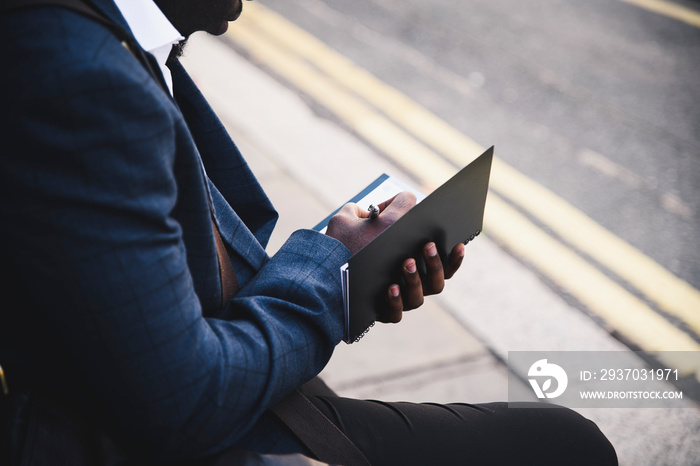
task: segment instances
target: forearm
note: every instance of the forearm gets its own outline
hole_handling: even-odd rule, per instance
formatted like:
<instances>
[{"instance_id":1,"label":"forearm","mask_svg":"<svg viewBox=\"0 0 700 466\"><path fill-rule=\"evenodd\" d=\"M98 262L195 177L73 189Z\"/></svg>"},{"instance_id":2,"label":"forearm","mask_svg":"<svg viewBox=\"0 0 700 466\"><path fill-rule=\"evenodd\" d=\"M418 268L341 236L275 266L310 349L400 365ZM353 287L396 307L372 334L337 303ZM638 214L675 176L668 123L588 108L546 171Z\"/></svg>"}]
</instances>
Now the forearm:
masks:
<instances>
[{"instance_id":1,"label":"forearm","mask_svg":"<svg viewBox=\"0 0 700 466\"><path fill-rule=\"evenodd\" d=\"M218 405L208 406L212 413L202 413L202 418L220 423L220 431L228 433L213 449L235 443L236 439L246 432L263 412L295 388L319 373L326 364L343 333L343 316L339 269L349 256L347 249L335 240L311 231L295 232L276 255L234 299L226 321L211 318L208 323L219 342L222 354L212 358L224 362L237 361L235 365L222 365L214 368L221 373L212 375L213 385L206 387L206 391L217 393ZM198 440L207 442L212 441L212 437L206 436Z\"/></svg>"},{"instance_id":2,"label":"forearm","mask_svg":"<svg viewBox=\"0 0 700 466\"><path fill-rule=\"evenodd\" d=\"M174 262L169 265L174 274L167 280L145 279L154 272L142 263L133 265L143 271L141 276L132 275L135 282L141 281L154 290L170 287L169 293L145 293L129 303L114 288L109 292L114 304L106 305L111 299L85 295L74 301L65 294L65 282L57 281L47 288L52 300L61 300L61 306L42 305L44 318L92 391L100 398L131 436L148 454L161 459L198 457L234 444L245 434L263 412L287 393L320 372L342 335L342 302L337 269L348 258L346 249L334 240L312 232L297 232L234 299L227 319L203 319L185 270L179 275ZM305 256L301 250L314 251Z\"/></svg>"}]
</instances>

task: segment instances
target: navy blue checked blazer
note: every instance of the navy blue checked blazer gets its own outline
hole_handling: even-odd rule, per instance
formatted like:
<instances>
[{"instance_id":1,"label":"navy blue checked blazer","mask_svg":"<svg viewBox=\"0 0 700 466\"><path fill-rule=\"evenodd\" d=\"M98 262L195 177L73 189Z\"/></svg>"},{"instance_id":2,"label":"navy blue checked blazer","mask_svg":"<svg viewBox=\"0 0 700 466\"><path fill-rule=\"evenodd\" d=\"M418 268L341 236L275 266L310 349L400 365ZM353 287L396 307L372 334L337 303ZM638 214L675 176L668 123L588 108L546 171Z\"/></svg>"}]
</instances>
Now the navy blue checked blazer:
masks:
<instances>
[{"instance_id":1,"label":"navy blue checked blazer","mask_svg":"<svg viewBox=\"0 0 700 466\"><path fill-rule=\"evenodd\" d=\"M40 390L99 413L155 456L181 459L216 452L241 440L265 410L322 369L342 335L343 320L339 268L349 257L349 251L335 239L307 230L295 232L272 259L263 250L278 216L215 114L177 61L171 61L175 93L174 102L112 33L96 22L62 8L38 7L0 16L0 204L3 304L0 313L0 361L11 387ZM242 288L223 309L211 217L212 208ZM128 27L111 0L94 0L97 7L128 31Z\"/></svg>"}]
</instances>

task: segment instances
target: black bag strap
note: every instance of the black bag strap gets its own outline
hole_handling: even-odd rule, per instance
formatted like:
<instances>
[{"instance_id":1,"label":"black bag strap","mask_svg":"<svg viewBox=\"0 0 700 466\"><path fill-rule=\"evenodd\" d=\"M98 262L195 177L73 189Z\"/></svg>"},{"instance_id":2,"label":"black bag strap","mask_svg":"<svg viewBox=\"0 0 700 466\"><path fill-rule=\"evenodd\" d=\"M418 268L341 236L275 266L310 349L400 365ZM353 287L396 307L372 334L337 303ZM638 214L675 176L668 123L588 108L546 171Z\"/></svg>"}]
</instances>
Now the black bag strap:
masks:
<instances>
[{"instance_id":1,"label":"black bag strap","mask_svg":"<svg viewBox=\"0 0 700 466\"><path fill-rule=\"evenodd\" d=\"M294 433L299 439L320 461L331 464L340 464L346 466L367 466L371 464L364 455L352 441L297 389L271 409Z\"/></svg>"},{"instance_id":2,"label":"black bag strap","mask_svg":"<svg viewBox=\"0 0 700 466\"><path fill-rule=\"evenodd\" d=\"M18 10L33 7L60 7L68 9L87 17L105 26L120 40L122 44L144 67L147 71L156 81L163 90L170 96L170 92L160 71L157 63L152 55L144 51L133 36L120 26L93 6L86 0L0 0L0 14L7 13Z\"/></svg>"}]
</instances>

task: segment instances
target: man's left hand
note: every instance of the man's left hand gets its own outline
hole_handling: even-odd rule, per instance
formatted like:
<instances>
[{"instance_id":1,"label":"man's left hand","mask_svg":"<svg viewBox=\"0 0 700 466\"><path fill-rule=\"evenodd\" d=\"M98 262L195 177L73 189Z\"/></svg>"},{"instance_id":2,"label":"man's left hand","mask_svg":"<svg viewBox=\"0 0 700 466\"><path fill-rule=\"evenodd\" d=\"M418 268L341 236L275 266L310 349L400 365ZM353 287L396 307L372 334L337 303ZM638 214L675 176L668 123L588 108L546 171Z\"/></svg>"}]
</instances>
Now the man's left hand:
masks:
<instances>
[{"instance_id":1,"label":"man's left hand","mask_svg":"<svg viewBox=\"0 0 700 466\"><path fill-rule=\"evenodd\" d=\"M459 268L464 258L465 245L461 243L455 246L447 258L444 265L439 255L435 244L431 242L425 245L423 249L423 254L426 266L426 275L422 280L418 272L416 260L411 258L404 261L402 270L405 284L403 288L397 284L391 285L387 291L389 305L387 312L378 317L379 322L397 323L401 320L403 312L417 308L423 304L425 296L441 293L444 288L446 279L450 279Z\"/></svg>"}]
</instances>

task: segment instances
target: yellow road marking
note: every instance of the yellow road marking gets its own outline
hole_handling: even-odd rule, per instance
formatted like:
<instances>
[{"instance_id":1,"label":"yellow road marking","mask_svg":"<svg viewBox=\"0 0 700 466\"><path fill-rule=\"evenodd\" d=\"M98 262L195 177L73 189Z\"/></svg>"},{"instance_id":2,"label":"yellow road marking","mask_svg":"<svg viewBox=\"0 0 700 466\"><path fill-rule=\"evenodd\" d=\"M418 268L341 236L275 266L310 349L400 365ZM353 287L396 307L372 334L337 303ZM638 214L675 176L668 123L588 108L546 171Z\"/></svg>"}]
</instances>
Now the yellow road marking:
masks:
<instances>
[{"instance_id":1,"label":"yellow road marking","mask_svg":"<svg viewBox=\"0 0 700 466\"><path fill-rule=\"evenodd\" d=\"M436 149L460 167L484 151L482 147L431 113L329 49L324 44L260 5L246 4L246 13L226 35L258 60L320 102L358 133L429 187L434 187L457 171L427 146ZM661 317L650 308L567 248L543 232L496 196L491 194L486 219L487 231L563 286L632 342L647 350L700 350L700 345ZM539 218L563 238L619 275L659 305L662 309L683 319L691 328L700 333L700 293L557 197L496 158L492 174L492 188ZM389 119L374 109L379 108ZM398 127L397 123L405 128L410 134Z\"/></svg>"},{"instance_id":2,"label":"yellow road marking","mask_svg":"<svg viewBox=\"0 0 700 466\"><path fill-rule=\"evenodd\" d=\"M689 284L674 275L640 251L599 225L580 211L533 181L511 168L503 166L500 172L502 182L499 186L499 192L521 206L549 227L568 242L616 274L658 305L660 309L681 319L695 332L700 334L700 292Z\"/></svg>"},{"instance_id":3,"label":"yellow road marking","mask_svg":"<svg viewBox=\"0 0 700 466\"><path fill-rule=\"evenodd\" d=\"M454 167L399 128L392 122L379 114L368 105L341 89L334 80L314 71L308 64L286 53L270 41L266 34L256 33L249 23L239 19L234 32L228 33L230 38L244 46L257 59L272 67L275 71L290 81L302 91L316 99L379 149L393 157L394 162L403 166L420 181L426 189L435 188L455 173ZM246 9L251 11L250 4L246 4ZM426 165L430 166L430 170L425 170Z\"/></svg>"},{"instance_id":4,"label":"yellow road marking","mask_svg":"<svg viewBox=\"0 0 700 466\"><path fill-rule=\"evenodd\" d=\"M559 242L554 240L520 213L496 196L489 195L489 204L485 220L488 226L487 232L507 244L517 256L525 257L530 263L547 276L552 278L590 309L605 320L610 326L631 341L640 345L645 351L697 351L700 345L688 335L680 331L651 309L641 300L610 279L570 249ZM697 360L694 369L700 372L700 360ZM513 236L517 237L518 241L511 241Z\"/></svg>"},{"instance_id":5,"label":"yellow road marking","mask_svg":"<svg viewBox=\"0 0 700 466\"><path fill-rule=\"evenodd\" d=\"M693 26L700 27L700 13L689 8L673 3L660 0L620 0L622 1L671 18L681 21Z\"/></svg>"}]
</instances>

